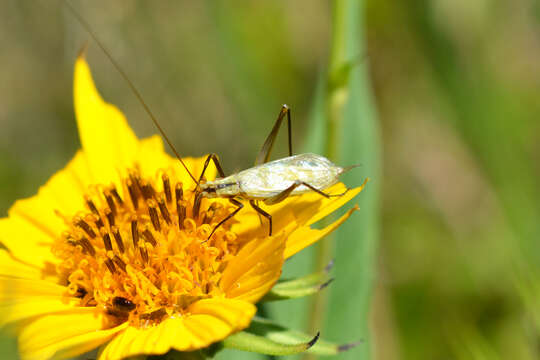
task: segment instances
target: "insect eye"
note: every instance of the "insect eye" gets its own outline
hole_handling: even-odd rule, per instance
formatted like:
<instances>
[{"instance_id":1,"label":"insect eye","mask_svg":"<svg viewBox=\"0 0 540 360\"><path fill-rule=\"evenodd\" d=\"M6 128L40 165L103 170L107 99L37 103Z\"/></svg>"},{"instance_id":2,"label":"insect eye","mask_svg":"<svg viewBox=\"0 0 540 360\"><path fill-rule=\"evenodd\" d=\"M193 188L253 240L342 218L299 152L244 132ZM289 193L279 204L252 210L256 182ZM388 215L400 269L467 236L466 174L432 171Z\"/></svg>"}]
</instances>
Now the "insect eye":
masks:
<instances>
[{"instance_id":1,"label":"insect eye","mask_svg":"<svg viewBox=\"0 0 540 360\"><path fill-rule=\"evenodd\" d=\"M135 309L136 305L131 301L130 300L123 297L114 297L112 303L113 301L113 305L117 310L129 312Z\"/></svg>"}]
</instances>

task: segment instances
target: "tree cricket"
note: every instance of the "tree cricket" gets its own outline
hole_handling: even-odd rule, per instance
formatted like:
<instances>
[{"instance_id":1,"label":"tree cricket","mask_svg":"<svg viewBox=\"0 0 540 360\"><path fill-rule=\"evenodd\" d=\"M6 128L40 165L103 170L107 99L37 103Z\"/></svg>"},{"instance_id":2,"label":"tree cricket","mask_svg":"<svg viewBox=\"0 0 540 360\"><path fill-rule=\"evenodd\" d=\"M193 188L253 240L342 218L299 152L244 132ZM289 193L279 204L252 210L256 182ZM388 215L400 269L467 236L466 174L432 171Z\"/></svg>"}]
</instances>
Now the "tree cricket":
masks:
<instances>
[{"instance_id":1,"label":"tree cricket","mask_svg":"<svg viewBox=\"0 0 540 360\"><path fill-rule=\"evenodd\" d=\"M326 198L343 196L349 189L339 194L328 194L323 191L337 183L340 175L357 166L340 167L321 155L309 153L292 155L291 124L291 113L288 105L283 105L276 121L270 133L266 139L255 161L255 166L228 176L224 172L219 160L216 154L208 154L202 172L197 180L182 159L160 125L157 119L143 99L140 93L123 70L95 34L91 27L66 0L65 3L67 7L86 30L126 82L164 139L195 184L195 198L193 210L194 218L198 217L202 198L227 198L236 208L215 226L205 242L209 240L218 228L237 214L244 206L242 200L247 201L256 212L268 220L269 228L268 236L272 236L272 216L258 205L259 200L268 205L277 204L291 196L295 196L310 192L314 192ZM282 123L287 117L289 156L269 162L271 151ZM204 175L211 161L215 164L219 176L216 180L209 181L204 180Z\"/></svg>"}]
</instances>

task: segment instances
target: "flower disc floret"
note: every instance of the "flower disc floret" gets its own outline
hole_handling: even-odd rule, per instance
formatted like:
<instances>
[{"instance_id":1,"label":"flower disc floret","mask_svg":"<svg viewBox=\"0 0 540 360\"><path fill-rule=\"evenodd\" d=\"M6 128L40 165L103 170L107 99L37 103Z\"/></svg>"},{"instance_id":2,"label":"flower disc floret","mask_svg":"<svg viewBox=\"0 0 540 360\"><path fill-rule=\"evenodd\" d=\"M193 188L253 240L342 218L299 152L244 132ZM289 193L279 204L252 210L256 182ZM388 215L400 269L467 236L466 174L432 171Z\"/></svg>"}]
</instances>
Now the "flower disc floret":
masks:
<instances>
[{"instance_id":1,"label":"flower disc floret","mask_svg":"<svg viewBox=\"0 0 540 360\"><path fill-rule=\"evenodd\" d=\"M175 181L174 172L158 171L154 178L142 178L138 170L131 170L122 181L120 190L116 186L93 185L84 197L86 209L70 219L65 219L68 227L53 247L53 253L61 260L57 266L58 275L65 280L71 296L80 297L80 306L100 306L120 322L127 320L134 326L143 327L158 323L163 319L183 315L191 304L198 300L213 297L223 297L224 293L219 284L225 266L238 252L237 235L230 230L230 222L222 224L209 240L208 235L217 224L229 214L229 208L218 202L214 201L194 215L194 191L184 189L183 183Z\"/></svg>"}]
</instances>

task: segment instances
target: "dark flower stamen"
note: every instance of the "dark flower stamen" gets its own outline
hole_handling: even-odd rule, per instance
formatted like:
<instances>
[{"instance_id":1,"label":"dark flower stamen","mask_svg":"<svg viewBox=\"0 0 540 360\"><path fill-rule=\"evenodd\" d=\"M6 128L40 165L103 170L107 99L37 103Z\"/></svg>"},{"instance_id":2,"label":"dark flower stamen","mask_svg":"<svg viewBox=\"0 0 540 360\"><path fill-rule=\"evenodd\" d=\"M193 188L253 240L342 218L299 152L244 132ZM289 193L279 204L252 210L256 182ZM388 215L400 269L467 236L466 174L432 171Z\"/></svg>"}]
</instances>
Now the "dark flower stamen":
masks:
<instances>
[{"instance_id":1,"label":"dark flower stamen","mask_svg":"<svg viewBox=\"0 0 540 360\"><path fill-rule=\"evenodd\" d=\"M84 198L86 199L86 203L89 209L95 214L99 216L99 213L93 201L87 196Z\"/></svg>"},{"instance_id":2,"label":"dark flower stamen","mask_svg":"<svg viewBox=\"0 0 540 360\"><path fill-rule=\"evenodd\" d=\"M111 192L116 201L119 205L123 205L123 201L119 194L118 193L117 188L113 186L111 190Z\"/></svg>"},{"instance_id":3,"label":"dark flower stamen","mask_svg":"<svg viewBox=\"0 0 540 360\"><path fill-rule=\"evenodd\" d=\"M114 274L116 270L114 263L110 259L106 259L105 262L105 264L111 273Z\"/></svg>"},{"instance_id":4,"label":"dark flower stamen","mask_svg":"<svg viewBox=\"0 0 540 360\"><path fill-rule=\"evenodd\" d=\"M111 211L112 211L113 215L116 215L116 206L114 202L113 198L110 193L106 192L104 195L107 203Z\"/></svg>"},{"instance_id":5,"label":"dark flower stamen","mask_svg":"<svg viewBox=\"0 0 540 360\"><path fill-rule=\"evenodd\" d=\"M162 199L161 198L158 202L158 205L160 209L162 216L167 223L168 224L170 225L171 223L170 215L165 203L166 202Z\"/></svg>"},{"instance_id":6,"label":"dark flower stamen","mask_svg":"<svg viewBox=\"0 0 540 360\"><path fill-rule=\"evenodd\" d=\"M93 238L97 237L95 233L88 223L86 223L81 217L75 219L75 224L79 227L85 232L86 232L89 237Z\"/></svg>"},{"instance_id":7,"label":"dark flower stamen","mask_svg":"<svg viewBox=\"0 0 540 360\"><path fill-rule=\"evenodd\" d=\"M178 200L177 203L178 224L179 230L183 230L184 228L184 222L186 215L186 207L182 204L182 200Z\"/></svg>"},{"instance_id":8,"label":"dark flower stamen","mask_svg":"<svg viewBox=\"0 0 540 360\"><path fill-rule=\"evenodd\" d=\"M166 197L166 201L170 203L172 200L172 196L170 186L170 182L169 177L165 174L162 175L163 189Z\"/></svg>"},{"instance_id":9,"label":"dark flower stamen","mask_svg":"<svg viewBox=\"0 0 540 360\"><path fill-rule=\"evenodd\" d=\"M125 250L123 240L120 233L119 229L115 226L113 226L112 229L113 235L114 237L118 247L121 253L124 253Z\"/></svg>"},{"instance_id":10,"label":"dark flower stamen","mask_svg":"<svg viewBox=\"0 0 540 360\"><path fill-rule=\"evenodd\" d=\"M153 198L155 193L153 187L147 182L143 182L141 185L141 190L143 197L147 200Z\"/></svg>"},{"instance_id":11,"label":"dark flower stamen","mask_svg":"<svg viewBox=\"0 0 540 360\"><path fill-rule=\"evenodd\" d=\"M175 189L175 196L177 203L179 200L183 200L183 184L180 182L176 184Z\"/></svg>"},{"instance_id":12,"label":"dark flower stamen","mask_svg":"<svg viewBox=\"0 0 540 360\"><path fill-rule=\"evenodd\" d=\"M101 218L102 217L96 216L95 221L95 223L98 229L100 229L104 227L104 224Z\"/></svg>"},{"instance_id":13,"label":"dark flower stamen","mask_svg":"<svg viewBox=\"0 0 540 360\"><path fill-rule=\"evenodd\" d=\"M137 228L137 220L133 220L131 223L131 231L133 243L134 247L137 247L139 236Z\"/></svg>"},{"instance_id":14,"label":"dark flower stamen","mask_svg":"<svg viewBox=\"0 0 540 360\"><path fill-rule=\"evenodd\" d=\"M127 180L126 182L128 189L129 194L134 208L136 210L138 210L138 198L135 185L134 184L132 180L130 179L131 180Z\"/></svg>"},{"instance_id":15,"label":"dark flower stamen","mask_svg":"<svg viewBox=\"0 0 540 360\"><path fill-rule=\"evenodd\" d=\"M126 270L126 263L117 255L115 255L113 259L114 263L119 267L125 272Z\"/></svg>"},{"instance_id":16,"label":"dark flower stamen","mask_svg":"<svg viewBox=\"0 0 540 360\"><path fill-rule=\"evenodd\" d=\"M161 231L161 225L159 219L159 218L156 207L156 203L153 199L149 199L147 203L150 218L153 226L156 231Z\"/></svg>"},{"instance_id":17,"label":"dark flower stamen","mask_svg":"<svg viewBox=\"0 0 540 360\"><path fill-rule=\"evenodd\" d=\"M109 226L113 227L115 224L115 219L113 214L111 210L107 208L106 210L105 208L105 214L107 218L109 225Z\"/></svg>"},{"instance_id":18,"label":"dark flower stamen","mask_svg":"<svg viewBox=\"0 0 540 360\"><path fill-rule=\"evenodd\" d=\"M94 248L90 242L86 237L81 237L81 239L79 241L83 248L84 249L92 256L95 256L96 253Z\"/></svg>"},{"instance_id":19,"label":"dark flower stamen","mask_svg":"<svg viewBox=\"0 0 540 360\"><path fill-rule=\"evenodd\" d=\"M103 228L102 228L100 232L102 237L105 248L108 251L112 251L112 244L109 233Z\"/></svg>"},{"instance_id":20,"label":"dark flower stamen","mask_svg":"<svg viewBox=\"0 0 540 360\"><path fill-rule=\"evenodd\" d=\"M146 240L154 246L158 245L157 244L157 242L149 229L145 229L143 232L143 235Z\"/></svg>"}]
</instances>

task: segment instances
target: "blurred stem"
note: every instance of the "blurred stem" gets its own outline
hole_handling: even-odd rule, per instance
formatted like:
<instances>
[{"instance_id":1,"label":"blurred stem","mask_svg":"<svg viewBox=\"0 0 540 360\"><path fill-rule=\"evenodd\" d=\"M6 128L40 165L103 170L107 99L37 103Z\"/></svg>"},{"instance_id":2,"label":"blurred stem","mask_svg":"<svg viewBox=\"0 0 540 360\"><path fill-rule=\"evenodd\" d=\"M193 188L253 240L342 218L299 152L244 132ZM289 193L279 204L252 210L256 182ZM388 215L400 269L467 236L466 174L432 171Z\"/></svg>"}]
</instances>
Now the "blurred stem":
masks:
<instances>
[{"instance_id":1,"label":"blurred stem","mask_svg":"<svg viewBox=\"0 0 540 360\"><path fill-rule=\"evenodd\" d=\"M339 158L339 136L342 132L341 128L344 109L348 96L348 83L347 78L351 60L347 59L346 38L349 34L347 30L351 26L346 22L351 18L346 16L347 12L355 9L359 10L360 2L356 0L333 0L332 5L332 27L331 50L326 82L325 114L326 118L326 144L325 153L328 158L334 161ZM311 306L309 320L309 330L314 334L322 328L325 317L328 300L328 293L323 291L316 295ZM318 244L315 259L315 269L323 269L333 257L332 237L327 237ZM306 359L312 359L316 356L307 354Z\"/></svg>"},{"instance_id":2,"label":"blurred stem","mask_svg":"<svg viewBox=\"0 0 540 360\"><path fill-rule=\"evenodd\" d=\"M326 155L331 159L335 160L338 155L337 137L339 133L343 111L347 96L347 83L339 81L341 76L342 70L347 67L348 62L346 58L345 40L346 30L349 26L346 22L346 16L347 2L359 2L356 0L333 0L332 27L332 44L327 80L326 116L327 118L327 132Z\"/></svg>"}]
</instances>

